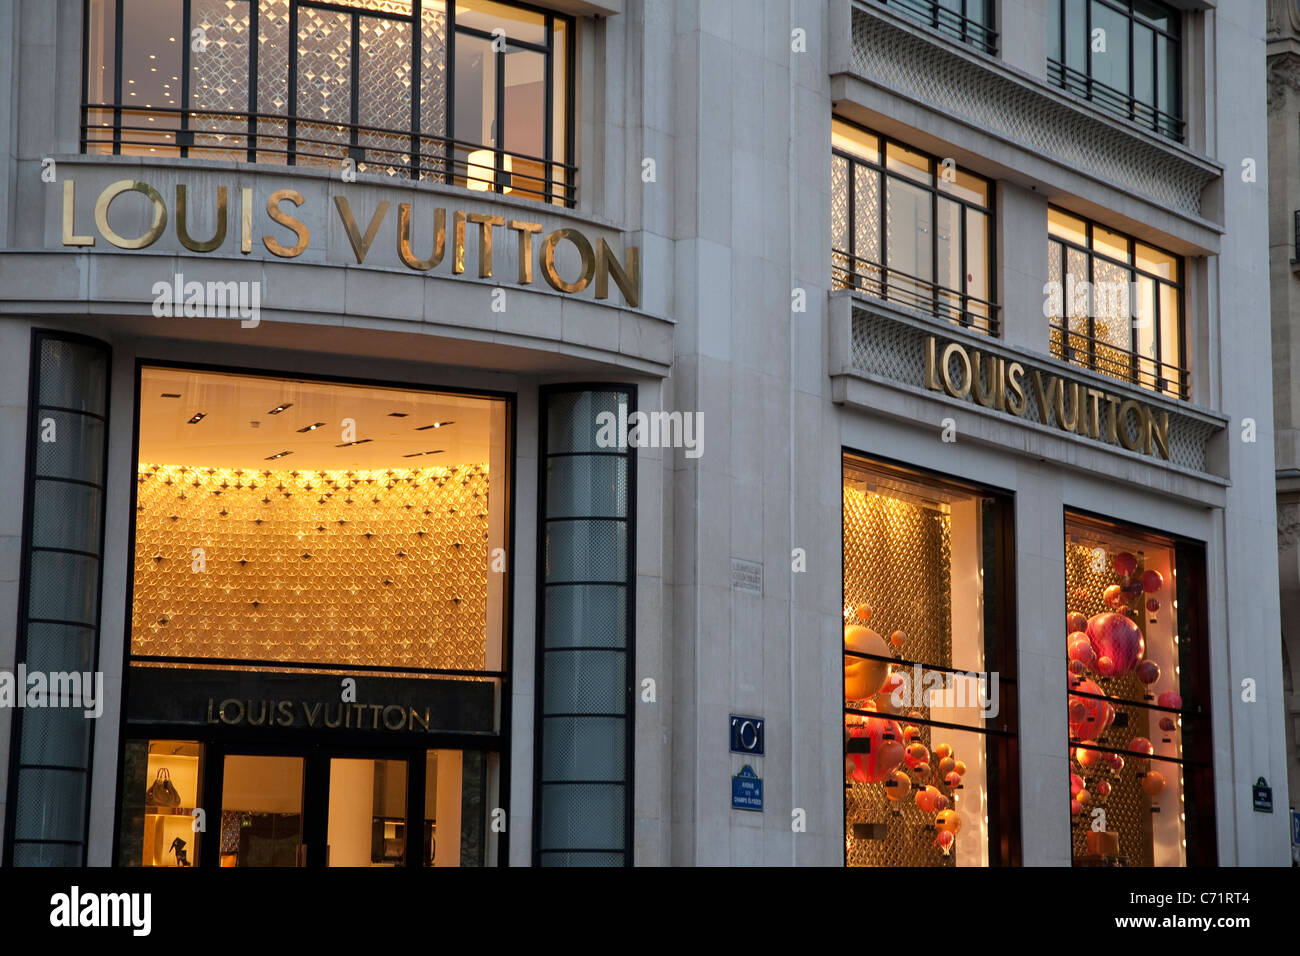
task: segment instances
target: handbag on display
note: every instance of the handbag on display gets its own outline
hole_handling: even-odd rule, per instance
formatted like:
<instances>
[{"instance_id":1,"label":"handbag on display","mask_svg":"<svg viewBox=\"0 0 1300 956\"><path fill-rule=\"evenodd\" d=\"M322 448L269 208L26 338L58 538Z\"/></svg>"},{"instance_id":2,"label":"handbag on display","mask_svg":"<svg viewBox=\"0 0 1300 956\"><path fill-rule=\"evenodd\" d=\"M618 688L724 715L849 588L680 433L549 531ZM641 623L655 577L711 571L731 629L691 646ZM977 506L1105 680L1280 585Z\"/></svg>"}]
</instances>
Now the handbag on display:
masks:
<instances>
[{"instance_id":1,"label":"handbag on display","mask_svg":"<svg viewBox=\"0 0 1300 956\"><path fill-rule=\"evenodd\" d=\"M158 770L155 780L150 786L146 794L146 804L164 807L178 807L181 803L181 797L171 780L169 770L164 767Z\"/></svg>"}]
</instances>

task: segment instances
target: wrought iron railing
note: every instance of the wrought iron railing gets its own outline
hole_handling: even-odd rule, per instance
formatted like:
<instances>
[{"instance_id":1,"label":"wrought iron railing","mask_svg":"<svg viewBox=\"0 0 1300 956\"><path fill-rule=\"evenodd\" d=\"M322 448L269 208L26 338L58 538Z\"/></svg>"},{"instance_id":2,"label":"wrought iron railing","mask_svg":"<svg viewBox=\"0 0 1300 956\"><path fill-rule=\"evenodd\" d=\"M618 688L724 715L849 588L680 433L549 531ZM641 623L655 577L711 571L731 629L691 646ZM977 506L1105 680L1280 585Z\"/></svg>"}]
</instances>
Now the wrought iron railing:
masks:
<instances>
[{"instance_id":1,"label":"wrought iron railing","mask_svg":"<svg viewBox=\"0 0 1300 956\"><path fill-rule=\"evenodd\" d=\"M1182 400L1189 400L1191 392L1190 369L1135 352L1109 341L1065 328L1054 318L1051 323L1050 337L1051 352L1055 357L1095 372Z\"/></svg>"},{"instance_id":2,"label":"wrought iron railing","mask_svg":"<svg viewBox=\"0 0 1300 956\"><path fill-rule=\"evenodd\" d=\"M967 17L948 8L933 0L878 0L882 5L900 12L912 19L925 24L945 35L983 52L993 55L997 53L997 32L980 20Z\"/></svg>"},{"instance_id":3,"label":"wrought iron railing","mask_svg":"<svg viewBox=\"0 0 1300 956\"><path fill-rule=\"evenodd\" d=\"M1129 120L1166 138L1180 143L1184 141L1185 123L1181 118L1142 101L1095 79L1056 60L1049 58L1047 62L1049 82L1091 102L1108 112Z\"/></svg>"},{"instance_id":4,"label":"wrought iron railing","mask_svg":"<svg viewBox=\"0 0 1300 956\"><path fill-rule=\"evenodd\" d=\"M358 170L515 195L544 202L573 206L577 196L577 166L446 137L289 115L154 107L142 109L103 104L82 104L81 152L239 160L280 165L329 166L352 160Z\"/></svg>"},{"instance_id":5,"label":"wrought iron railing","mask_svg":"<svg viewBox=\"0 0 1300 956\"><path fill-rule=\"evenodd\" d=\"M923 312L929 315L948 320L963 327L995 336L999 334L999 304L913 276L835 248L832 255L832 283L834 288L847 289Z\"/></svg>"}]
</instances>

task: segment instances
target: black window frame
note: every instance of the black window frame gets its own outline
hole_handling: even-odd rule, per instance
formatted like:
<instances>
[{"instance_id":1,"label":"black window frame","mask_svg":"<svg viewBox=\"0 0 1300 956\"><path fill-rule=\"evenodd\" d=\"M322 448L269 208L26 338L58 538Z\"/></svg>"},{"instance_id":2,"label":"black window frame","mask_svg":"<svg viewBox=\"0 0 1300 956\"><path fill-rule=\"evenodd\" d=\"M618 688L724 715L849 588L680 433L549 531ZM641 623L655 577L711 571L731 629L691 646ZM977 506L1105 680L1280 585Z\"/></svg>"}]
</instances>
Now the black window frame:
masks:
<instances>
[{"instance_id":1,"label":"black window frame","mask_svg":"<svg viewBox=\"0 0 1300 956\"><path fill-rule=\"evenodd\" d=\"M831 120L876 138L880 143L877 162L831 145L832 167L838 159L847 162L847 214L849 250L832 247L832 288L849 289L899 305L917 309L938 319L948 319L964 328L999 337L1001 307L994 299L997 293L996 249L997 245L996 186L994 180L963 168L961 172L983 182L987 190L987 205L982 205L940 188L942 161L929 153L871 129L835 116ZM890 267L887 203L887 187L889 178L930 193L931 267L935 278L925 279ZM880 177L880 214L877 222L882 262L875 262L858 255L856 220L856 178L860 168ZM937 282L939 198L957 203L961 209L959 246L964 289L956 291ZM967 253L967 210L973 210L987 217L987 274L985 282L990 298L985 300L969 293ZM925 184L887 169L887 148L892 145L925 158L931 183ZM916 287L929 287L929 296L920 296L912 290ZM986 315L972 310L972 302L984 307ZM832 205L835 188L832 175ZM896 278L891 289L891 276Z\"/></svg>"},{"instance_id":2,"label":"black window frame","mask_svg":"<svg viewBox=\"0 0 1300 956\"><path fill-rule=\"evenodd\" d=\"M1048 79L1055 85L1096 105L1110 114L1122 117L1164 138L1180 143L1185 141L1185 121L1183 117L1183 13L1159 0L1141 0L1145 3L1163 8L1173 28L1161 28L1137 9L1134 0L1049 0L1047 23L1049 35L1054 23L1058 31L1057 41L1062 59L1047 57ZM1128 24L1128 93L1124 92L1093 78L1091 44L1093 3L1100 4L1126 20ZM1152 102L1148 103L1133 96L1135 69L1134 23L1153 31L1151 54ZM1069 3L1082 3L1084 14L1084 44L1088 54L1085 60L1087 71L1082 72L1068 65L1067 8ZM1157 68L1159 61L1156 51L1162 41L1171 41L1177 54L1171 58L1174 75L1171 104L1160 103Z\"/></svg>"},{"instance_id":3,"label":"black window frame","mask_svg":"<svg viewBox=\"0 0 1300 956\"><path fill-rule=\"evenodd\" d=\"M493 38L492 34L456 23L456 0L411 0L410 15L362 8L324 0L288 0L288 34L296 39L299 10L311 7L351 17L351 100L347 122L332 122L298 115L297 54L287 53L287 106L274 114L258 111L259 0L235 0L247 6L249 15L248 110L234 113L190 107L191 43L180 43L181 107L140 109L123 102L123 0L105 0L112 18L113 103L90 103L90 73L93 51L89 42L92 0L83 0L82 90L80 152L122 154L123 148L153 148L161 156L187 157L195 149L209 159L213 152L228 153L231 160L265 164L274 156L276 165L320 165L338 161L337 149L346 146L347 157L361 166L402 174L409 179L465 186L471 165L465 155L471 150L492 149L496 163L489 191L534 197L536 201L573 207L577 199L577 168L575 161L575 110L576 18L516 0L496 0L492 2L543 16L544 45L506 35L507 46L541 53L545 58L544 157L513 152L501 146L504 123L504 50L496 52L495 144L455 141L455 40L458 35ZM359 40L357 26L361 17L409 24L411 47L410 122L403 129L385 129L360 125ZM442 91L447 122L442 136L421 132L421 17L431 5L444 8L446 39L446 82ZM563 26L563 143L553 142L556 118L556 24ZM526 177L530 185L522 186L520 174L506 170L506 157L517 157L544 169L542 178ZM317 139L299 133L299 124L347 130L348 142ZM363 133L401 136L410 148L388 149L360 141ZM246 130L194 128L197 116L227 121L246 121ZM190 37L194 0L179 0L181 36ZM195 136L218 131L244 142L195 144ZM267 133L266 120L285 122L284 134ZM175 122L174 127L149 127L147 121L158 116ZM142 122L134 126L126 114L140 115ZM150 139L132 138L137 134L149 134ZM160 143L159 133L173 141ZM564 160L555 158L562 146Z\"/></svg>"},{"instance_id":4,"label":"black window frame","mask_svg":"<svg viewBox=\"0 0 1300 956\"><path fill-rule=\"evenodd\" d=\"M1087 314L1088 332L1084 335L1069 330L1069 303L1063 302L1063 315L1048 318L1050 331L1061 334L1064 343L1050 342L1052 356L1105 376L1183 401L1189 400L1191 395L1191 370L1187 366L1186 281L1186 261L1184 257L1061 207L1049 204L1049 208L1084 223L1087 246L1082 245L1048 231L1048 258L1054 254L1053 243L1060 246L1062 284L1067 274L1068 252L1072 250L1085 256L1087 263L1087 282L1095 289L1095 261L1099 260L1129 273L1128 283L1144 278L1156 283L1157 293L1154 297L1155 314L1151 316L1156 354L1154 361L1138 353L1137 330L1132 320L1132 302L1129 311L1129 345L1126 350L1095 337L1095 308ZM1178 304L1176 324L1179 330L1178 354L1173 361L1166 361L1162 342L1159 288L1162 284L1176 290ZM1137 264L1136 246L1140 244L1173 258L1178 276L1173 281L1142 269ZM1122 261L1095 249L1093 237L1096 227L1123 238L1127 244L1129 262ZM1128 355L1129 375L1122 377L1104 369L1103 365L1113 369L1113 363L1098 361L1098 346ZM1166 370L1176 372L1178 380L1176 386L1166 377ZM1155 364L1154 376L1143 371L1143 363Z\"/></svg>"}]
</instances>

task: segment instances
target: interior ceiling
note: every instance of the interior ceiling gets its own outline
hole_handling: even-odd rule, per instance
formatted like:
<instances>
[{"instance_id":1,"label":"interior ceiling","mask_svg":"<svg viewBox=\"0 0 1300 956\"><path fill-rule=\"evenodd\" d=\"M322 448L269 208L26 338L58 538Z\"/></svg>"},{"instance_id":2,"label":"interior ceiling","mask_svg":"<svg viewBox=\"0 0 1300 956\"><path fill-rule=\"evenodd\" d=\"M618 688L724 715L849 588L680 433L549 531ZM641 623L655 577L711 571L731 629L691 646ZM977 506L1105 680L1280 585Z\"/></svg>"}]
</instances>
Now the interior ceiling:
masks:
<instances>
[{"instance_id":1,"label":"interior ceiling","mask_svg":"<svg viewBox=\"0 0 1300 956\"><path fill-rule=\"evenodd\" d=\"M260 470L333 470L446 466L489 462L491 438L504 441L503 401L443 393L177 369L147 368L142 370L139 459L146 463ZM355 421L355 439L364 443L344 446L343 419ZM276 415L268 412L287 402L291 406ZM324 424L312 431L298 431L319 422ZM205 415L198 423L189 423L198 412ZM273 460L268 459L287 450L292 454ZM439 421L453 424L427 429Z\"/></svg>"}]
</instances>

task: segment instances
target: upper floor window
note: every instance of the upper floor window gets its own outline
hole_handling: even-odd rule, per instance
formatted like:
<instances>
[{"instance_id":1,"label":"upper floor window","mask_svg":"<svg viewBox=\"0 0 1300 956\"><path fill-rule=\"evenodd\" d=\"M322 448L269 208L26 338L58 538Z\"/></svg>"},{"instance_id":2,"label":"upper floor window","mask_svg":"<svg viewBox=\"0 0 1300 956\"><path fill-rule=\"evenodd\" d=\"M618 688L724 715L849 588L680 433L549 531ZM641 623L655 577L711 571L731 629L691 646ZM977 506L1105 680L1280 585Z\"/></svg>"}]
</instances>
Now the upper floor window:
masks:
<instances>
[{"instance_id":1,"label":"upper floor window","mask_svg":"<svg viewBox=\"0 0 1300 956\"><path fill-rule=\"evenodd\" d=\"M83 152L334 166L352 159L357 169L572 205L576 187L573 159L573 19L527 6L481 0L86 0L86 78L82 143Z\"/></svg>"},{"instance_id":2,"label":"upper floor window","mask_svg":"<svg viewBox=\"0 0 1300 956\"><path fill-rule=\"evenodd\" d=\"M1181 13L1156 0L1048 0L1048 74L1052 82L1110 112L1131 120L1167 138L1181 142L1184 137L1181 104Z\"/></svg>"},{"instance_id":3,"label":"upper floor window","mask_svg":"<svg viewBox=\"0 0 1300 956\"><path fill-rule=\"evenodd\" d=\"M993 233L992 183L956 167L951 160L941 160L835 119L832 126L832 281L835 288L851 288L985 332L997 332L997 306L990 301Z\"/></svg>"},{"instance_id":4,"label":"upper floor window","mask_svg":"<svg viewBox=\"0 0 1300 956\"><path fill-rule=\"evenodd\" d=\"M993 28L992 0L882 0L886 6L898 10L910 18L926 24L950 37L984 52L992 54L996 52L997 35Z\"/></svg>"},{"instance_id":5,"label":"upper floor window","mask_svg":"<svg viewBox=\"0 0 1300 956\"><path fill-rule=\"evenodd\" d=\"M1051 354L1067 361L1183 400L1190 395L1190 375L1185 367L1182 302L1182 261L1179 257L1055 208L1049 208L1048 275L1045 310L1050 319Z\"/></svg>"}]
</instances>

